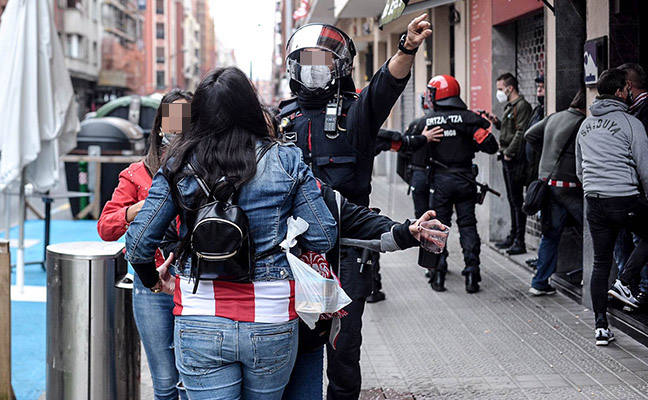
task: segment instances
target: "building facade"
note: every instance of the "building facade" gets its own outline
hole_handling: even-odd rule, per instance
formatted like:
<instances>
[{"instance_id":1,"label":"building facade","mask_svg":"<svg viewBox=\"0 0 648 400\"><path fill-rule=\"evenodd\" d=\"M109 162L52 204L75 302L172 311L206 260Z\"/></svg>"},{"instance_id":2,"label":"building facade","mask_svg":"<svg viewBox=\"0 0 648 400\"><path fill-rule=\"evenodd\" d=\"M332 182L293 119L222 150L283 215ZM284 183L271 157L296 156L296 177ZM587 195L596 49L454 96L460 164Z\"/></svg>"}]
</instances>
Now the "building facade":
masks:
<instances>
[{"instance_id":1,"label":"building facade","mask_svg":"<svg viewBox=\"0 0 648 400\"><path fill-rule=\"evenodd\" d=\"M181 0L148 0L144 14L144 28L142 34L144 41L144 75L143 94L162 93L185 83L184 72L183 36L184 5Z\"/></svg>"},{"instance_id":2,"label":"building facade","mask_svg":"<svg viewBox=\"0 0 648 400\"><path fill-rule=\"evenodd\" d=\"M285 44L296 27L309 22L332 23L346 31L353 39L358 50L353 75L357 87L362 88L377 69L395 53L400 35L406 31L409 20L425 12L432 26L433 34L417 53L409 82L386 123L386 127L402 131L413 118L422 114L421 96L429 79L436 74L449 74L457 77L462 89L461 97L472 110L482 109L500 115L504 107L495 98L495 78L505 72L512 72L520 81L520 91L533 106L537 104L535 78L544 76L546 89L545 110L547 114L566 109L575 93L585 85L584 49L590 41L596 42L597 56L593 77L605 69L630 61L648 66L648 49L640 39L648 28L640 24L640 16L648 14L648 2L637 0L578 0L546 2L534 0L411 0L407 2L392 0L370 2L361 0L281 0L278 6L280 20L277 25L277 36L281 42L275 50L285 60ZM591 273L593 250L586 225L583 237L574 229L568 230L562 239L560 257L556 282L589 305L589 277ZM487 196L486 203L478 208L480 234L487 242L503 239L509 229L509 214L505 197ZM475 158L480 170L479 179L505 194L501 166L495 157L480 154ZM383 153L376 160L375 173L389 175L389 182L395 182L395 154ZM285 64L277 62L275 76L281 78L274 91L285 97L287 84ZM530 218L527 237L532 246L540 240L536 220ZM592 102L596 94L595 87L587 86L588 104ZM381 27L381 16L388 21Z\"/></svg>"},{"instance_id":3,"label":"building facade","mask_svg":"<svg viewBox=\"0 0 648 400\"><path fill-rule=\"evenodd\" d=\"M183 30L184 42L183 46L184 58L184 89L194 91L201 79L200 62L201 50L200 41L201 29L193 9L193 2L190 0L185 0L184 5L184 15Z\"/></svg>"},{"instance_id":4,"label":"building facade","mask_svg":"<svg viewBox=\"0 0 648 400\"><path fill-rule=\"evenodd\" d=\"M143 77L144 47L141 38L143 19L135 0L103 0L102 7L101 67L95 92L94 106L98 107L115 98L134 93L140 93L142 89Z\"/></svg>"},{"instance_id":5,"label":"building facade","mask_svg":"<svg viewBox=\"0 0 648 400\"><path fill-rule=\"evenodd\" d=\"M102 32L101 9L102 5L100 0L52 0L55 22L65 55L66 64L71 77L72 83L79 107L79 117L81 118L88 112L96 108L95 101L95 90L98 82L101 65L101 44Z\"/></svg>"}]
</instances>

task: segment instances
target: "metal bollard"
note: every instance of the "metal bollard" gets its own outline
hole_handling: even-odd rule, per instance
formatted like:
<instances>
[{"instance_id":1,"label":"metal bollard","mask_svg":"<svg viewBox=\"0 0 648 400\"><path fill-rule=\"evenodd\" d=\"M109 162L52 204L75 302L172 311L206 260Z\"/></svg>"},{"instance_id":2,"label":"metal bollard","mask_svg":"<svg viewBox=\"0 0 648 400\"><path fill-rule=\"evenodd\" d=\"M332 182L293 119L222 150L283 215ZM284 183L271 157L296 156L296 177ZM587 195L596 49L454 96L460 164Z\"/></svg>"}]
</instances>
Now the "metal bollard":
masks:
<instances>
[{"instance_id":1,"label":"metal bollard","mask_svg":"<svg viewBox=\"0 0 648 400\"><path fill-rule=\"evenodd\" d=\"M128 274L127 263L123 254L124 243L88 242L74 242L47 246L47 364L46 399L87 399L92 400L139 399L140 385L140 350L139 337L134 321L132 309L132 276Z\"/></svg>"}]
</instances>

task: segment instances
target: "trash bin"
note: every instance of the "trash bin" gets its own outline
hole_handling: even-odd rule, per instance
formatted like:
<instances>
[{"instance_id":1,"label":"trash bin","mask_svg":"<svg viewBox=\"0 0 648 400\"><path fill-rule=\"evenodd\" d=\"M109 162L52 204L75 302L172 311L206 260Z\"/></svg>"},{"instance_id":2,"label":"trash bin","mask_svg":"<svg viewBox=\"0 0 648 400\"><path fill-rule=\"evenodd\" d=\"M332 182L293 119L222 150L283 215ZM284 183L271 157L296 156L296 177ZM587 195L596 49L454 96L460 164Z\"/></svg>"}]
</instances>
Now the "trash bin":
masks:
<instances>
[{"instance_id":1,"label":"trash bin","mask_svg":"<svg viewBox=\"0 0 648 400\"><path fill-rule=\"evenodd\" d=\"M132 313L132 275L128 274L127 263L123 255L124 243L90 242L73 242L47 246L47 363L46 398L60 400L74 399L105 400L139 399L140 385L140 350L139 337Z\"/></svg>"},{"instance_id":2,"label":"trash bin","mask_svg":"<svg viewBox=\"0 0 648 400\"><path fill-rule=\"evenodd\" d=\"M87 155L90 146L100 146L101 155L145 155L145 141L142 129L137 125L124 119L112 117L87 119L81 122L81 129L77 136L77 146L70 154ZM105 203L111 199L112 194L118 183L119 173L129 165L128 163L104 163L101 167L101 191L100 208L103 209ZM78 191L80 186L79 177L79 163L65 162L67 187L69 191ZM73 215L77 215L80 211L79 198L72 198L70 202ZM94 182L94 176L86 175L86 182Z\"/></svg>"}]
</instances>

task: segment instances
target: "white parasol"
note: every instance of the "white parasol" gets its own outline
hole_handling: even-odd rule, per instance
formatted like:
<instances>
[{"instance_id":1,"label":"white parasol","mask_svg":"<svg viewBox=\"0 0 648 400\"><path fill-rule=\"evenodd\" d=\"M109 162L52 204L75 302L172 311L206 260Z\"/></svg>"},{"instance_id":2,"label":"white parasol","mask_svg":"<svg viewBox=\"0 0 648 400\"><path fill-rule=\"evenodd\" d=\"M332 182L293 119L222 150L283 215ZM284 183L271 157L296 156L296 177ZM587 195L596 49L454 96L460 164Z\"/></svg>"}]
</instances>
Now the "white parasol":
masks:
<instances>
[{"instance_id":1,"label":"white parasol","mask_svg":"<svg viewBox=\"0 0 648 400\"><path fill-rule=\"evenodd\" d=\"M70 78L66 66L63 52L53 20L49 1L33 0L9 0L0 23L0 98L0 118L3 133L0 137L0 191L5 190L12 181L20 180L19 241L17 256L17 285L21 290L24 282L24 224L25 212L24 185L30 182L37 191L47 191L57 184L60 172L59 156L68 152L76 146L76 134L79 129L76 103Z\"/></svg>"}]
</instances>

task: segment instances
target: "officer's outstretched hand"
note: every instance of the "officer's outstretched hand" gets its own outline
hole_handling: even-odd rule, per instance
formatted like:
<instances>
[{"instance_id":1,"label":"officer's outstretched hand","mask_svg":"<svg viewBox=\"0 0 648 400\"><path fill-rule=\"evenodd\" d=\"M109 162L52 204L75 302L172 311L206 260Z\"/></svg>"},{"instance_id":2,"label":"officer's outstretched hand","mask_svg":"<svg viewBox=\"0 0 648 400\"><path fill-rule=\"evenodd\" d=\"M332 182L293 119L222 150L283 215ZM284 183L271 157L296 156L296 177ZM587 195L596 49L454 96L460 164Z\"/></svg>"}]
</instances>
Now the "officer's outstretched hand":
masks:
<instances>
[{"instance_id":1,"label":"officer's outstretched hand","mask_svg":"<svg viewBox=\"0 0 648 400\"><path fill-rule=\"evenodd\" d=\"M426 13L419 16L412 20L408 26L406 40L404 46L408 49L414 49L419 47L423 42L426 38L432 35L431 24L426 19L428 18L428 14Z\"/></svg>"},{"instance_id":2,"label":"officer's outstretched hand","mask_svg":"<svg viewBox=\"0 0 648 400\"><path fill-rule=\"evenodd\" d=\"M441 126L436 126L432 128L425 126L427 127L423 130L422 135L426 137L428 143L431 142L440 142L444 135L444 130Z\"/></svg>"},{"instance_id":3,"label":"officer's outstretched hand","mask_svg":"<svg viewBox=\"0 0 648 400\"><path fill-rule=\"evenodd\" d=\"M435 243L439 248L444 249L448 234L448 227L436 219L432 219L436 216L435 210L427 210L417 221L410 225L409 230L413 237L420 242L424 241ZM426 227L421 226L422 222L426 222Z\"/></svg>"}]
</instances>

